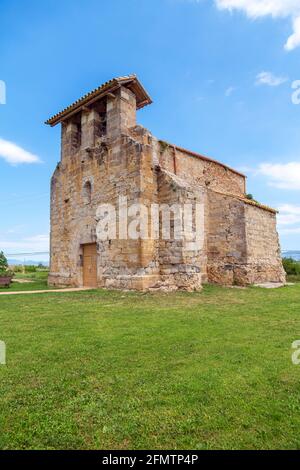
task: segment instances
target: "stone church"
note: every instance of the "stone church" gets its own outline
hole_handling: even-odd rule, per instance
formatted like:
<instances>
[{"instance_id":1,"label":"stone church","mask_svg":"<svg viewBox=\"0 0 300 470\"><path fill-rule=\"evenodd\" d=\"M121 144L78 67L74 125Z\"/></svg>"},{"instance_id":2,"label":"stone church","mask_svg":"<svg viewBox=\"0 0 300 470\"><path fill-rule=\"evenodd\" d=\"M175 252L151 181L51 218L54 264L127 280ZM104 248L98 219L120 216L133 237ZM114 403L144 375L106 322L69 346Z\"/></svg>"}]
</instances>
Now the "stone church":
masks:
<instances>
[{"instance_id":1,"label":"stone church","mask_svg":"<svg viewBox=\"0 0 300 470\"><path fill-rule=\"evenodd\" d=\"M268 282L285 282L285 276L281 260L279 241L276 226L276 211L246 197L246 176L222 163L189 150L159 140L136 122L136 111L152 103L151 99L135 75L113 79L87 94L65 109L52 117L45 123L54 126L61 123L61 159L54 172L51 182L51 257L49 284L53 286L79 286L142 290L153 289L174 290L178 289L189 290L200 289L204 282L215 283L223 285L245 285ZM97 208L104 203L117 206L120 197L127 198L127 204L139 204L144 206L198 203L203 205L203 242L197 249L190 250L185 239L168 238L147 236L134 238L117 236L126 229L120 218L116 221L116 236L99 240L97 229ZM178 215L172 215L170 224L173 229L178 220Z\"/></svg>"}]
</instances>

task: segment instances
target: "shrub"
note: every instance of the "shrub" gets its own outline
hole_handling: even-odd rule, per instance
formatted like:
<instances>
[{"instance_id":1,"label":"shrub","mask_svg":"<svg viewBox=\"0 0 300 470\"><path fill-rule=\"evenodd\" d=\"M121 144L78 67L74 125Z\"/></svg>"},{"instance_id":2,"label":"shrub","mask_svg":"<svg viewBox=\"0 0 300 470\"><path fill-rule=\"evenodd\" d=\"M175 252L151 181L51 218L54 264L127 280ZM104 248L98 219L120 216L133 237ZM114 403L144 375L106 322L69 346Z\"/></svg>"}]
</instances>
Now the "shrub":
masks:
<instances>
[{"instance_id":1,"label":"shrub","mask_svg":"<svg viewBox=\"0 0 300 470\"><path fill-rule=\"evenodd\" d=\"M251 193L247 194L244 196L249 200L254 202L260 204L259 201L257 201Z\"/></svg>"},{"instance_id":2,"label":"shrub","mask_svg":"<svg viewBox=\"0 0 300 470\"><path fill-rule=\"evenodd\" d=\"M288 275L300 275L300 262L298 262L291 258L284 258L283 261L283 265L285 270Z\"/></svg>"},{"instance_id":3,"label":"shrub","mask_svg":"<svg viewBox=\"0 0 300 470\"><path fill-rule=\"evenodd\" d=\"M33 265L26 265L25 268L25 273L35 273L37 271L37 267Z\"/></svg>"},{"instance_id":4,"label":"shrub","mask_svg":"<svg viewBox=\"0 0 300 470\"><path fill-rule=\"evenodd\" d=\"M12 272L18 273L22 273L23 271L23 266L21 265L13 265L15 266L11 266L11 269L14 271Z\"/></svg>"},{"instance_id":5,"label":"shrub","mask_svg":"<svg viewBox=\"0 0 300 470\"><path fill-rule=\"evenodd\" d=\"M0 268L0 277L13 277L14 275L14 273L12 271L8 270L1 270Z\"/></svg>"},{"instance_id":6,"label":"shrub","mask_svg":"<svg viewBox=\"0 0 300 470\"><path fill-rule=\"evenodd\" d=\"M13 272L8 269L8 262L2 250L0 253L0 276L3 277L9 276L13 277Z\"/></svg>"},{"instance_id":7,"label":"shrub","mask_svg":"<svg viewBox=\"0 0 300 470\"><path fill-rule=\"evenodd\" d=\"M6 258L2 250L0 253L0 271L3 271L8 270L8 263Z\"/></svg>"}]
</instances>

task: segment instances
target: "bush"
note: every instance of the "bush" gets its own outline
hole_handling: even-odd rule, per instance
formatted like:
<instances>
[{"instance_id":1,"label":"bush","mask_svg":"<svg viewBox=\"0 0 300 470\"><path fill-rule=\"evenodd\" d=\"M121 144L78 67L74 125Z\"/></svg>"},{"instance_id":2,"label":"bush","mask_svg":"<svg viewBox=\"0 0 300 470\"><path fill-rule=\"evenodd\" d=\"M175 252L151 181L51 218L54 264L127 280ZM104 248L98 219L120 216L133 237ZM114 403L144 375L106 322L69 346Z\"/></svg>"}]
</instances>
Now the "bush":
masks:
<instances>
[{"instance_id":1,"label":"bush","mask_svg":"<svg viewBox=\"0 0 300 470\"><path fill-rule=\"evenodd\" d=\"M283 261L283 265L287 275L300 275L300 262L298 262L291 258L284 258Z\"/></svg>"},{"instance_id":2,"label":"bush","mask_svg":"<svg viewBox=\"0 0 300 470\"><path fill-rule=\"evenodd\" d=\"M25 268L25 273L35 273L37 271L37 267L33 265L26 265Z\"/></svg>"},{"instance_id":3,"label":"bush","mask_svg":"<svg viewBox=\"0 0 300 470\"><path fill-rule=\"evenodd\" d=\"M8 263L6 258L2 250L0 253L0 271L4 271L8 270Z\"/></svg>"},{"instance_id":4,"label":"bush","mask_svg":"<svg viewBox=\"0 0 300 470\"><path fill-rule=\"evenodd\" d=\"M0 275L1 277L5 277L9 276L13 277L13 272L8 269L8 262L2 250L0 253Z\"/></svg>"},{"instance_id":5,"label":"bush","mask_svg":"<svg viewBox=\"0 0 300 470\"><path fill-rule=\"evenodd\" d=\"M11 266L11 270L12 269L14 273L22 273L23 271L23 266L21 265L13 265L15 266Z\"/></svg>"},{"instance_id":6,"label":"bush","mask_svg":"<svg viewBox=\"0 0 300 470\"><path fill-rule=\"evenodd\" d=\"M14 275L14 273L12 271L8 270L1 270L0 268L0 277L13 277Z\"/></svg>"}]
</instances>

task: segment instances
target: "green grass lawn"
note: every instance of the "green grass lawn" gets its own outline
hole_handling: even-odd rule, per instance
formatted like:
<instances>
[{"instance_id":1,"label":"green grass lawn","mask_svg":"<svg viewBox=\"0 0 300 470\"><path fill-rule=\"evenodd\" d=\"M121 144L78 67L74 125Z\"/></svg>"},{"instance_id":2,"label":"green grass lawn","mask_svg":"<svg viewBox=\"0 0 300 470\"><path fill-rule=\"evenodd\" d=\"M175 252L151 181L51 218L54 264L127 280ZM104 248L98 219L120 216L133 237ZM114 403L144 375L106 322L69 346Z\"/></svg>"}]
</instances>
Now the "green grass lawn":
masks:
<instances>
[{"instance_id":1,"label":"green grass lawn","mask_svg":"<svg viewBox=\"0 0 300 470\"><path fill-rule=\"evenodd\" d=\"M291 343L300 337L300 284L276 290L253 288L243 290L206 286L202 293L147 294L112 292L99 290L70 293L50 293L0 298L0 338L7 344L7 366L0 366L0 449L7 449L222 449L300 449L300 368L291 363Z\"/></svg>"},{"instance_id":2,"label":"green grass lawn","mask_svg":"<svg viewBox=\"0 0 300 470\"><path fill-rule=\"evenodd\" d=\"M26 272L24 273L20 272L16 272L14 276L14 279L18 279L37 280L47 280L49 272L48 270L38 270L34 272Z\"/></svg>"},{"instance_id":3,"label":"green grass lawn","mask_svg":"<svg viewBox=\"0 0 300 470\"><path fill-rule=\"evenodd\" d=\"M48 271L44 270L43 271L39 271L32 273L15 273L13 280L9 288L0 287L0 293L2 292L34 290L39 290L52 289L47 284L48 275ZM28 281L23 283L17 281Z\"/></svg>"}]
</instances>

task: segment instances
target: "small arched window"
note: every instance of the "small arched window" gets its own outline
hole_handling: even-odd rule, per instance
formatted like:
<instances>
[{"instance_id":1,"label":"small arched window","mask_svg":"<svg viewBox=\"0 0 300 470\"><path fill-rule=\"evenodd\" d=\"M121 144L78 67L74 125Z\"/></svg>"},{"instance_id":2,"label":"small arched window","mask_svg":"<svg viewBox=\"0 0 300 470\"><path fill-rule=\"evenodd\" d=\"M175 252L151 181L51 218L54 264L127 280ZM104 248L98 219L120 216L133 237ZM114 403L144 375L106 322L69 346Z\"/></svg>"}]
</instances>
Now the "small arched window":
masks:
<instances>
[{"instance_id":1,"label":"small arched window","mask_svg":"<svg viewBox=\"0 0 300 470\"><path fill-rule=\"evenodd\" d=\"M92 185L90 181L88 181L84 184L83 189L83 200L84 204L89 204L91 203L92 195Z\"/></svg>"}]
</instances>

